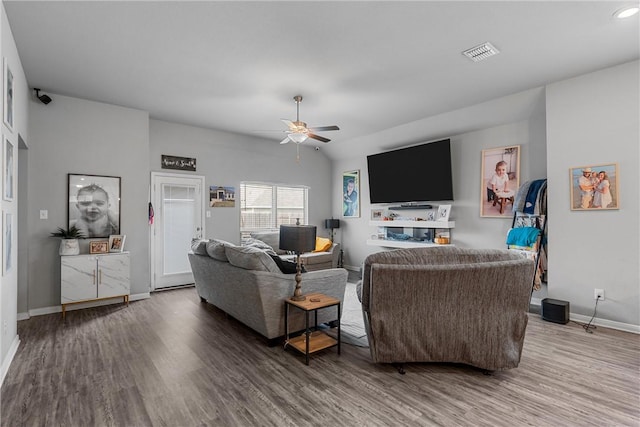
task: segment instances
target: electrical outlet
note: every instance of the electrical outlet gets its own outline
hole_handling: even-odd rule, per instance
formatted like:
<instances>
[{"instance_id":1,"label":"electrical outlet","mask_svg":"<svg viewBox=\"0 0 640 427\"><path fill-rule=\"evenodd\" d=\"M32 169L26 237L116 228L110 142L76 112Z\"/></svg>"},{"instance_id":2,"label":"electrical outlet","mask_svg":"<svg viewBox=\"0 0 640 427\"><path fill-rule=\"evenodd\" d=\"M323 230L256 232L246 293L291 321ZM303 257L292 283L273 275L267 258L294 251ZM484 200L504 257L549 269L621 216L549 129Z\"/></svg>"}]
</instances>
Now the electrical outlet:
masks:
<instances>
[{"instance_id":1,"label":"electrical outlet","mask_svg":"<svg viewBox=\"0 0 640 427\"><path fill-rule=\"evenodd\" d=\"M603 289L596 289L598 288L594 289L594 299L597 300L603 301L605 300L604 291Z\"/></svg>"}]
</instances>

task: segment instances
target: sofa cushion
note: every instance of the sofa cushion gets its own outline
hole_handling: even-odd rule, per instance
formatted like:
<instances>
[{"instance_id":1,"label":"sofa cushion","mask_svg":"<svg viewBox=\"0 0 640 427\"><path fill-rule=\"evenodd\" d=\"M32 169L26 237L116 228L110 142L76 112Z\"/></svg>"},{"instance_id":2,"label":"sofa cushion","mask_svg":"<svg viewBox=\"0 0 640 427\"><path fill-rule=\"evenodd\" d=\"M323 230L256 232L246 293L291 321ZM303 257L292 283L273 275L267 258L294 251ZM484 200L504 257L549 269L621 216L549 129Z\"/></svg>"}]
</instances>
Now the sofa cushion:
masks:
<instances>
[{"instance_id":1,"label":"sofa cushion","mask_svg":"<svg viewBox=\"0 0 640 427\"><path fill-rule=\"evenodd\" d=\"M206 252L210 257L219 261L227 262L229 261L226 254L225 249L226 246L236 246L229 242L223 240L215 239L211 239L206 245Z\"/></svg>"},{"instance_id":2,"label":"sofa cushion","mask_svg":"<svg viewBox=\"0 0 640 427\"><path fill-rule=\"evenodd\" d=\"M209 241L208 240L200 239L193 239L191 243L191 249L195 254L202 255L207 255L206 245Z\"/></svg>"},{"instance_id":3,"label":"sofa cushion","mask_svg":"<svg viewBox=\"0 0 640 427\"><path fill-rule=\"evenodd\" d=\"M316 244L315 248L312 252L324 252L328 250L332 247L332 243L330 239L326 238L318 237L316 237Z\"/></svg>"},{"instance_id":4,"label":"sofa cushion","mask_svg":"<svg viewBox=\"0 0 640 427\"><path fill-rule=\"evenodd\" d=\"M279 249L279 231L266 231L262 232L254 232L250 233L250 237L261 241L272 247L275 252L280 255L286 253L286 251Z\"/></svg>"},{"instance_id":5,"label":"sofa cushion","mask_svg":"<svg viewBox=\"0 0 640 427\"><path fill-rule=\"evenodd\" d=\"M264 251L253 247L241 246L225 246L225 252L230 264L234 266L249 270L265 271L269 272L280 273L280 270L273 259Z\"/></svg>"},{"instance_id":6,"label":"sofa cushion","mask_svg":"<svg viewBox=\"0 0 640 427\"><path fill-rule=\"evenodd\" d=\"M243 246L253 247L265 251L267 254L272 255L277 255L273 247L262 241L258 239L251 238L247 238Z\"/></svg>"}]
</instances>

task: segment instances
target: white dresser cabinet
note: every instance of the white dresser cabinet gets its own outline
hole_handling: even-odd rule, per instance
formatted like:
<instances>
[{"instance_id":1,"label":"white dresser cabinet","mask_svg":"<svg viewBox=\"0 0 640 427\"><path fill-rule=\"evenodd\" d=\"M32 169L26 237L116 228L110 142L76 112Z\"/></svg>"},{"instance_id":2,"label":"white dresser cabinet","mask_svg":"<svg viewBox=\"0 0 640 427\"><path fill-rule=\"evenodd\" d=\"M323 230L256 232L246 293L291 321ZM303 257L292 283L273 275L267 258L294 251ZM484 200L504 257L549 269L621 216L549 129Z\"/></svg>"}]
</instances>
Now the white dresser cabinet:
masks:
<instances>
[{"instance_id":1,"label":"white dresser cabinet","mask_svg":"<svg viewBox=\"0 0 640 427\"><path fill-rule=\"evenodd\" d=\"M124 303L128 303L130 291L130 259L128 251L121 253L66 256L61 256L61 294L62 314L64 319L66 311L66 305L71 304L117 297L122 297Z\"/></svg>"}]
</instances>

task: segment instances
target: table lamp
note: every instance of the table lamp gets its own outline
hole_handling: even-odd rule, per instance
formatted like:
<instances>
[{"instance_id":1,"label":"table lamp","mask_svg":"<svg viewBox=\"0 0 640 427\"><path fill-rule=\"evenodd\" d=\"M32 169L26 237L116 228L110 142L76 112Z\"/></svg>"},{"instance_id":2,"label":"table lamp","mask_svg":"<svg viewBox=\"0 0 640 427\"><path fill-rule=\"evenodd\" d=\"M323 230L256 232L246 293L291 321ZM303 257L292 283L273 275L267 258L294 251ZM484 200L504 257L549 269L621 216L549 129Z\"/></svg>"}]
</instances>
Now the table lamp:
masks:
<instances>
[{"instance_id":1,"label":"table lamp","mask_svg":"<svg viewBox=\"0 0 640 427\"><path fill-rule=\"evenodd\" d=\"M295 277L296 285L294 294L290 299L294 301L302 301L306 299L302 294L301 289L301 271L300 254L314 250L316 243L316 226L302 225L280 225L279 246L281 250L293 251L296 255L296 273Z\"/></svg>"},{"instance_id":2,"label":"table lamp","mask_svg":"<svg viewBox=\"0 0 640 427\"><path fill-rule=\"evenodd\" d=\"M332 243L334 240L334 229L336 229L340 228L340 223L339 219L335 219L331 218L332 219L325 219L324 223L325 229L329 229L331 230L331 234L330 239Z\"/></svg>"}]
</instances>

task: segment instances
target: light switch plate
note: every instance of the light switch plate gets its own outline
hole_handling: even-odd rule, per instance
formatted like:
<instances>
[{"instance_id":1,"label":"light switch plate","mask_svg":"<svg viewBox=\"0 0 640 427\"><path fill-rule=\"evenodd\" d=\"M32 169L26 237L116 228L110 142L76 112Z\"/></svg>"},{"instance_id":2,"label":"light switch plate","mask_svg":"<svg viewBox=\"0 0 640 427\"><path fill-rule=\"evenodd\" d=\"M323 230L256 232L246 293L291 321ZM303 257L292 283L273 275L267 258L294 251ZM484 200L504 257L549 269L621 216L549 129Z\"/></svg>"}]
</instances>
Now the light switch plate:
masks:
<instances>
[{"instance_id":1,"label":"light switch plate","mask_svg":"<svg viewBox=\"0 0 640 427\"><path fill-rule=\"evenodd\" d=\"M208 209L206 212L206 218L211 218L211 213Z\"/></svg>"},{"instance_id":2,"label":"light switch plate","mask_svg":"<svg viewBox=\"0 0 640 427\"><path fill-rule=\"evenodd\" d=\"M48 210L40 210L40 219L48 219Z\"/></svg>"}]
</instances>

